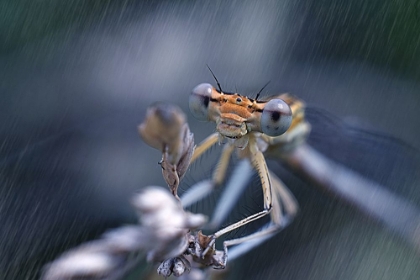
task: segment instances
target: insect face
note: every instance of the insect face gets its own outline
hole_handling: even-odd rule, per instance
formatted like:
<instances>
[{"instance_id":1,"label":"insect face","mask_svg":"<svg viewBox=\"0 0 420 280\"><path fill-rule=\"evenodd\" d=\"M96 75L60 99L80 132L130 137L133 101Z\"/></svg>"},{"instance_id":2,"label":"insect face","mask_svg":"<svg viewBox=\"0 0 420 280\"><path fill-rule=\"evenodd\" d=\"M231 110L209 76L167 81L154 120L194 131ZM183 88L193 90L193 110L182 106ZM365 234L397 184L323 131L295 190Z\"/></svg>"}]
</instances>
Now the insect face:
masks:
<instances>
[{"instance_id":1,"label":"insect face","mask_svg":"<svg viewBox=\"0 0 420 280\"><path fill-rule=\"evenodd\" d=\"M264 133L270 136L277 136L283 134L290 126L292 118L292 113L290 108L283 100L276 98L266 101L259 101L234 93L227 93L219 91L209 84L201 84L194 88L190 96L189 102L189 106L192 113L197 119L204 121L214 121L218 132L224 137L234 139L238 139L246 135L251 132L259 132Z\"/></svg>"}]
</instances>

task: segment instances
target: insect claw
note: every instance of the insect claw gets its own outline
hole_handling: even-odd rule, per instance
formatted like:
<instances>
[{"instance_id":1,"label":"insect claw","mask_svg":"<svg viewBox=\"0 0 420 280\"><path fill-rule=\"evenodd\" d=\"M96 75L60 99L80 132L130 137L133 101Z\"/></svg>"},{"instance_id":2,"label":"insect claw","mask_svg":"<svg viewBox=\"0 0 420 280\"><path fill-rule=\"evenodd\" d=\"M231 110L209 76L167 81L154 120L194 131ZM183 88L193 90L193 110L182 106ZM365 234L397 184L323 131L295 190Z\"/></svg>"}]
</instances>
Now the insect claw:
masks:
<instances>
[{"instance_id":1,"label":"insect claw","mask_svg":"<svg viewBox=\"0 0 420 280\"><path fill-rule=\"evenodd\" d=\"M207 256L209 252L214 251L215 243L216 239L213 235L208 237L209 238L209 242L205 250L202 252L201 257L203 259Z\"/></svg>"}]
</instances>

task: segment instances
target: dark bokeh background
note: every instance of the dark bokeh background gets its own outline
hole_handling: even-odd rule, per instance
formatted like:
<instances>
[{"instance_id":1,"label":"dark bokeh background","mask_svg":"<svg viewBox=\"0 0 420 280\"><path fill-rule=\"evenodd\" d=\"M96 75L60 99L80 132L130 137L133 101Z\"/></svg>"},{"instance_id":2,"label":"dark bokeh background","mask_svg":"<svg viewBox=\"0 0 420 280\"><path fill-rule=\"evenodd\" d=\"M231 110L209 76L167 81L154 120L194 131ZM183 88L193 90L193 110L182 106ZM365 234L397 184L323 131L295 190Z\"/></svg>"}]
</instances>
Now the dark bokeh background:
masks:
<instances>
[{"instance_id":1,"label":"dark bokeh background","mask_svg":"<svg viewBox=\"0 0 420 280\"><path fill-rule=\"evenodd\" d=\"M160 155L143 144L136 131L148 105L156 101L174 102L186 110L189 91L200 82L213 82L205 64L210 65L225 89L253 95L268 81L272 81L263 94L267 95L288 91L304 99L309 105L308 117L314 127L310 142L316 149L418 203L420 120L418 110L420 103L420 4L416 1L311 1L161 1L21 1L0 2L0 225L0 279L35 279L41 265L67 248L98 235L108 228L135 220L128 201L133 192L146 185L164 185L157 165ZM320 192L274 163L274 167L298 198L302 211L295 224L263 247L237 262L237 273L264 279L360 279L417 279L420 274L419 256L403 240L343 202ZM189 115L191 128L198 142L214 129L212 125L199 123Z\"/></svg>"}]
</instances>

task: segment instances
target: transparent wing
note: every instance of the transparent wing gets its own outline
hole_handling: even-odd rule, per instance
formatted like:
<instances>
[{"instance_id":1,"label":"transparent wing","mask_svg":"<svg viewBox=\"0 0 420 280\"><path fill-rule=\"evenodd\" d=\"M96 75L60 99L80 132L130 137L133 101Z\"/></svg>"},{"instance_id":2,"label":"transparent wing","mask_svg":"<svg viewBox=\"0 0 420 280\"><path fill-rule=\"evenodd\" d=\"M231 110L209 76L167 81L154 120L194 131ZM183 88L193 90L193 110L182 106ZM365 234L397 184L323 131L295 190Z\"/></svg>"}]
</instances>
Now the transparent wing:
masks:
<instances>
[{"instance_id":1,"label":"transparent wing","mask_svg":"<svg viewBox=\"0 0 420 280\"><path fill-rule=\"evenodd\" d=\"M415 246L419 236L414 230L418 224L419 189L420 175L418 171L420 166L419 153L396 138L364 127L350 124L323 110L307 108L307 120L312 124L312 130L308 140L308 146L312 147L310 151L302 149L298 155L291 156L288 162L272 161L270 166L292 191L300 205L300 213L293 223L279 235L239 260L238 266L244 268L236 271L236 277L245 277L273 279L321 279L332 276L342 279L357 279L366 275L375 279L391 278L400 275L419 275L418 251ZM336 180L339 174L328 174L329 178L310 173L310 167L321 167L321 172L325 172L325 168L311 159L313 151L324 159L338 163L349 172L355 172L372 183L361 182L347 193L336 185L329 185L324 181L319 185L319 179ZM305 170L293 171L292 164L309 165ZM395 262L407 264L402 267L396 267ZM385 272L385 267L393 267L392 272ZM346 187L352 182L344 181ZM368 186L369 190L362 187Z\"/></svg>"}]
</instances>

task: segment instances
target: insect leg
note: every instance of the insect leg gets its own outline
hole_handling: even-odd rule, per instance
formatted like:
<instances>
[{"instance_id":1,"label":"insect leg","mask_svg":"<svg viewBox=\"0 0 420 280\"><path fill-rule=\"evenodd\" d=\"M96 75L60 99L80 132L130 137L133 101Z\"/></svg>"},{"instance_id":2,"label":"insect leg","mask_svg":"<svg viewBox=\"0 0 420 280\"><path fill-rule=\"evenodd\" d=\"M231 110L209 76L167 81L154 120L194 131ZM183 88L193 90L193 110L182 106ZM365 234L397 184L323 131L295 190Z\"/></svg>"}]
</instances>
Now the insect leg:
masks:
<instances>
[{"instance_id":1,"label":"insect leg","mask_svg":"<svg viewBox=\"0 0 420 280\"><path fill-rule=\"evenodd\" d=\"M270 213L271 217L271 222L260 231L250 235L241 238L230 240L224 242L224 252L223 263L226 264L227 258L227 248L230 246L240 244L252 240L257 240L252 244L246 244L238 249L240 249L245 252L251 249L270 237L276 232L289 224L291 220L290 218L285 219L283 216L282 207L282 199L285 202L284 209L288 215L286 216L294 216L297 211L297 205L293 197L287 189L278 178L269 172L265 159L262 153L258 148L255 138L251 138L250 141L248 150L245 151L244 155L248 157L256 171L257 171L261 181L264 198L264 210L250 216L218 231L212 235L213 240L212 241L203 253L206 254L214 244L216 239L229 232L245 225L251 222L261 218ZM273 197L273 190L274 192L274 200Z\"/></svg>"},{"instance_id":2,"label":"insect leg","mask_svg":"<svg viewBox=\"0 0 420 280\"><path fill-rule=\"evenodd\" d=\"M262 227L256 232L245 237L224 241L223 245L224 247L224 264L226 265L228 254L228 247L235 245L229 252L229 259L233 260L253 249L270 238L275 234L288 226L295 216L298 211L298 205L294 197L281 180L274 174L270 172L271 180L272 178L273 198L273 205L271 213L270 212L271 221Z\"/></svg>"},{"instance_id":3,"label":"insect leg","mask_svg":"<svg viewBox=\"0 0 420 280\"><path fill-rule=\"evenodd\" d=\"M219 137L218 133L213 133L200 143L195 149L192 157L190 161L191 164L193 162L199 157L212 146L218 142Z\"/></svg>"},{"instance_id":4,"label":"insect leg","mask_svg":"<svg viewBox=\"0 0 420 280\"><path fill-rule=\"evenodd\" d=\"M218 163L211 180L205 180L198 183L193 186L182 196L181 201L183 206L186 207L197 201L198 201L206 196L224 181L231 156L234 150L234 145L225 145ZM200 144L196 151L201 154L207 149L211 147L215 143L211 143L214 141L213 134L204 141L204 143ZM206 146L206 148L204 151L201 147ZM194 160L198 157L193 156ZM216 141L218 136L216 133Z\"/></svg>"},{"instance_id":5,"label":"insect leg","mask_svg":"<svg viewBox=\"0 0 420 280\"><path fill-rule=\"evenodd\" d=\"M255 138L251 138L248 146L248 150L244 152L246 152L251 161L252 166L255 168L260 178L262 186L264 199L264 210L250 216L235 223L220 230L213 234L213 238L217 238L231 231L249 223L253 221L261 218L270 213L272 206L272 195L270 175L267 167L265 159L261 151L257 147Z\"/></svg>"}]
</instances>

